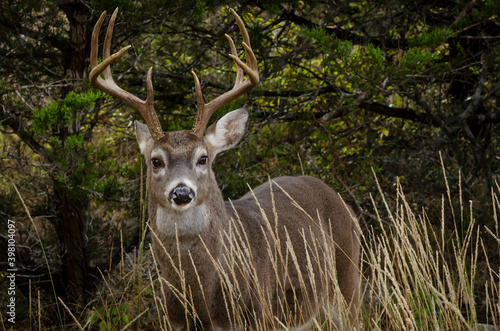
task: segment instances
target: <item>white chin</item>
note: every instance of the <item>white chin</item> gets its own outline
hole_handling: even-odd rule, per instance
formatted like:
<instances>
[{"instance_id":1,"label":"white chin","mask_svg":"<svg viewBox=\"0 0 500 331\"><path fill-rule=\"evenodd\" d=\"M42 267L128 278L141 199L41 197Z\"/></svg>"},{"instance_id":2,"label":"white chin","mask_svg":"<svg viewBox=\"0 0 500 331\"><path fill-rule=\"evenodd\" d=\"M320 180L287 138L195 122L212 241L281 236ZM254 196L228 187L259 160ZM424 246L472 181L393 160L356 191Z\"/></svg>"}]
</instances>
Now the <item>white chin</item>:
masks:
<instances>
[{"instance_id":1,"label":"white chin","mask_svg":"<svg viewBox=\"0 0 500 331\"><path fill-rule=\"evenodd\" d=\"M170 206L174 211L181 212L185 211L191 208L194 204L194 200L193 200L187 204L181 205L179 205L173 202L174 201L170 202L169 203Z\"/></svg>"}]
</instances>

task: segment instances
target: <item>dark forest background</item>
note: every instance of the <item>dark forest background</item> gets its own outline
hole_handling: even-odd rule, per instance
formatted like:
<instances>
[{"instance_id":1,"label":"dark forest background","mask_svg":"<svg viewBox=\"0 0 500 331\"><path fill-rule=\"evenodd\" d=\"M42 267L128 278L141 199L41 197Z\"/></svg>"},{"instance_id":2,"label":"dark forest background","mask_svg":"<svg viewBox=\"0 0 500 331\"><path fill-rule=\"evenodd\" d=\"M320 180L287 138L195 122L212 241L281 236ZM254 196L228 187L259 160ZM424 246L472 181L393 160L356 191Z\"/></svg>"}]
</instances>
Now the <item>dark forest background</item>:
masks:
<instances>
[{"instance_id":1,"label":"dark forest background","mask_svg":"<svg viewBox=\"0 0 500 331\"><path fill-rule=\"evenodd\" d=\"M229 5L244 18L259 63L261 85L221 110L214 117L245 104L251 109L251 125L240 146L223 154L213 166L225 197L235 199L272 176L308 174L321 178L337 190L355 210L364 229L374 226L375 206L383 204L380 192L385 192L389 204L395 204L396 182L400 182L413 208L425 207L425 214L454 220L449 232L467 228L468 221L448 213L441 217L443 197L457 207L461 201L473 210L476 222L498 230L490 193L498 189L500 154L500 4L497 0L259 1L151 1L3 0L0 5L0 220L16 220L18 291L27 298L34 287L46 295L47 305L56 305L53 292L74 307L84 307L103 271L119 263L122 254L138 247L143 235L145 215L144 167L135 139L132 121L141 119L137 111L89 86L88 78L91 31L101 12L120 8L112 42L113 52L126 45L133 46L111 69L120 86L144 99L146 72L152 65L156 108L164 130L190 129L195 113L193 70L200 76L205 97L211 99L231 88L235 73L224 34L230 34L241 45ZM0 222L0 262L5 269L7 222ZM499 263L498 251L489 260Z\"/></svg>"}]
</instances>

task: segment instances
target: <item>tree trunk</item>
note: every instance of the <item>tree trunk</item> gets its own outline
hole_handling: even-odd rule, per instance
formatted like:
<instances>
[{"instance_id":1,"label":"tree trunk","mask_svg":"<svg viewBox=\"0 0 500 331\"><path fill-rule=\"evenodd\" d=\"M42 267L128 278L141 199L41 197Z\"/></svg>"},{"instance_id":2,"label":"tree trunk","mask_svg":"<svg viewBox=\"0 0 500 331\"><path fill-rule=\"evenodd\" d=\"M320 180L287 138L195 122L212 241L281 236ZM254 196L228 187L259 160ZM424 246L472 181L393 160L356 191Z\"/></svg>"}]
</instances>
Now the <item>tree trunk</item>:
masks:
<instances>
[{"instance_id":1,"label":"tree trunk","mask_svg":"<svg viewBox=\"0 0 500 331\"><path fill-rule=\"evenodd\" d=\"M85 211L88 206L88 200L84 194L79 195L77 192L71 192L61 184L56 190L56 200L58 211L58 216L61 222L60 231L64 251L62 259L63 265L63 270L67 293L69 301L75 303L82 301L87 278L87 260L85 252L85 235L87 228L87 221Z\"/></svg>"},{"instance_id":2,"label":"tree trunk","mask_svg":"<svg viewBox=\"0 0 500 331\"><path fill-rule=\"evenodd\" d=\"M85 212L88 208L88 199L86 193L71 189L64 183L55 183L57 209L60 222L61 241L63 245L63 270L69 302L78 303L82 301L87 278L87 260L85 252L85 237L87 229L87 221ZM78 91L81 87L80 81L87 76L87 61L89 52L86 52L87 36L87 25L89 18L89 8L82 1L76 0L62 1L60 7L64 12L69 22L69 46L64 67L73 84L69 85L68 89L62 91L64 95L72 91ZM81 120L76 115L74 120L68 123L68 127L63 130L62 137L63 141L69 135L79 134Z\"/></svg>"},{"instance_id":3,"label":"tree trunk","mask_svg":"<svg viewBox=\"0 0 500 331\"><path fill-rule=\"evenodd\" d=\"M70 77L78 81L86 77L88 73L88 63L87 61L89 53L85 51L87 43L87 22L89 19L89 10L87 6L80 1L69 1L60 6L66 15L70 25L69 38L70 54L68 54L67 61L65 67ZM75 87L80 85L75 82Z\"/></svg>"}]
</instances>

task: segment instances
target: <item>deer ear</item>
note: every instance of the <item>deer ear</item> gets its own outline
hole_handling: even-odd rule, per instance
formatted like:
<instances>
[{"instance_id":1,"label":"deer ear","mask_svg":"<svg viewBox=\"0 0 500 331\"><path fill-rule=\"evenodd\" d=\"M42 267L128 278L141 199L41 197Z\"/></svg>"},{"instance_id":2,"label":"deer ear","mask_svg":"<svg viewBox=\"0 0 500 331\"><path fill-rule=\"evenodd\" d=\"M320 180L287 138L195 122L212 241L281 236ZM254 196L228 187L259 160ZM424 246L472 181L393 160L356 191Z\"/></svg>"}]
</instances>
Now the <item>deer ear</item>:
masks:
<instances>
[{"instance_id":1,"label":"deer ear","mask_svg":"<svg viewBox=\"0 0 500 331\"><path fill-rule=\"evenodd\" d=\"M153 146L154 142L150 132L149 129L146 124L141 123L135 120L136 138L141 152L145 157L147 153L150 153L151 149Z\"/></svg>"},{"instance_id":2,"label":"deer ear","mask_svg":"<svg viewBox=\"0 0 500 331\"><path fill-rule=\"evenodd\" d=\"M229 112L210 126L206 131L205 136L206 141L216 154L233 147L239 142L245 133L249 116L249 110L245 107Z\"/></svg>"}]
</instances>

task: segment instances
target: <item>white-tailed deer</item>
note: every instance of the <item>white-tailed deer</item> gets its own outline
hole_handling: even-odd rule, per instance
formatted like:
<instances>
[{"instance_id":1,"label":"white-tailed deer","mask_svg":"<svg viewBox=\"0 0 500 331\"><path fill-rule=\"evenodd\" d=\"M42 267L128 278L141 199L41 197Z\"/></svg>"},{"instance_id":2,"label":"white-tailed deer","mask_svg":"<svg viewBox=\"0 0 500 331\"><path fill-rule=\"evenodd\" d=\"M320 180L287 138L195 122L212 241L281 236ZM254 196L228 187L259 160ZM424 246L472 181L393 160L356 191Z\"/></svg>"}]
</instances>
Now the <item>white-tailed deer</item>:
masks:
<instances>
[{"instance_id":1,"label":"white-tailed deer","mask_svg":"<svg viewBox=\"0 0 500 331\"><path fill-rule=\"evenodd\" d=\"M240 60L233 41L227 34L236 71L236 82L231 90L205 104L198 78L193 72L198 110L191 130L171 132L163 132L153 105L152 68L147 74L147 99L144 101L118 87L113 80L109 65L120 57L130 46L110 56L110 43L117 10L111 18L103 47L103 62L98 64L97 56L99 31L106 16L103 12L94 29L92 40L90 81L94 86L139 110L147 125L136 122L136 137L147 164L148 208L154 253L161 268L164 284L165 316L173 329L192 329L200 327L206 330L223 329L264 329L307 326L318 315L330 307L335 297L347 305L351 326L355 326L360 278L358 266L360 246L356 222L336 192L319 180L308 176L294 177L280 177L258 187L237 200L225 203L212 170L212 164L219 153L235 146L244 135L250 112L245 107L228 113L206 129L209 119L215 111L257 85L259 81L257 60L251 48L248 33L240 17L231 10L242 35L247 64Z\"/></svg>"}]
</instances>

